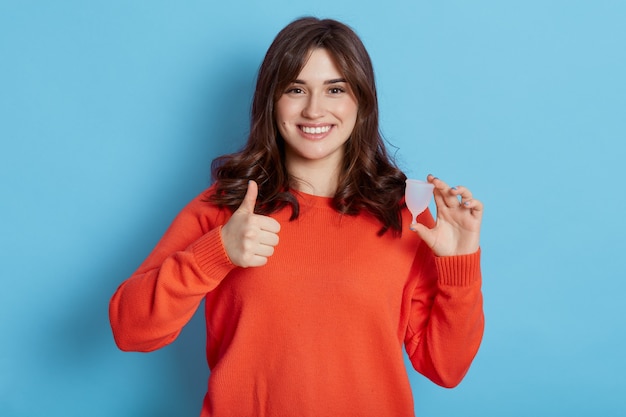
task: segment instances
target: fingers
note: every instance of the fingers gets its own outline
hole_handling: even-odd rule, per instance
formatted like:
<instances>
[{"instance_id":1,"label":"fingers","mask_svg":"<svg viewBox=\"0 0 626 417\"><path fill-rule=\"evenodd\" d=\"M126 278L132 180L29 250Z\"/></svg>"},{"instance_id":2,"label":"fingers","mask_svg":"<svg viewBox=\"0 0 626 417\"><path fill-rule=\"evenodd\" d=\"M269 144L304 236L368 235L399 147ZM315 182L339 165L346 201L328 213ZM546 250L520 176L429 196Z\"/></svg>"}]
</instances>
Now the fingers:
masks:
<instances>
[{"instance_id":1,"label":"fingers","mask_svg":"<svg viewBox=\"0 0 626 417\"><path fill-rule=\"evenodd\" d=\"M457 195L459 199L459 206L465 209L468 209L472 215L482 215L483 207L482 202L474 198L470 190L465 187L461 186L453 187L450 192Z\"/></svg>"},{"instance_id":2,"label":"fingers","mask_svg":"<svg viewBox=\"0 0 626 417\"><path fill-rule=\"evenodd\" d=\"M450 208L457 208L461 203L458 196L458 189L454 187L450 187L447 183L431 175L428 174L427 181L433 184L435 188L434 191L434 198L437 205L440 208L442 204Z\"/></svg>"},{"instance_id":3,"label":"fingers","mask_svg":"<svg viewBox=\"0 0 626 417\"><path fill-rule=\"evenodd\" d=\"M274 254L275 248L279 241L277 234L261 231L256 237L242 242L242 249L239 260L238 266L245 267L253 267L265 265L270 257Z\"/></svg>"},{"instance_id":4,"label":"fingers","mask_svg":"<svg viewBox=\"0 0 626 417\"><path fill-rule=\"evenodd\" d=\"M453 187L451 187L446 183L436 177L429 175L427 179L430 182L435 186L435 199L442 203L444 203L447 207L452 208L464 207L478 210L482 210L482 203L479 201L474 199L471 191L467 188L461 185Z\"/></svg>"},{"instance_id":5,"label":"fingers","mask_svg":"<svg viewBox=\"0 0 626 417\"><path fill-rule=\"evenodd\" d=\"M258 220L258 225L261 230L269 232L272 234L275 234L279 232L281 227L279 222L272 218L267 216L255 215Z\"/></svg>"},{"instance_id":6,"label":"fingers","mask_svg":"<svg viewBox=\"0 0 626 417\"><path fill-rule=\"evenodd\" d=\"M252 215L247 219L247 223L242 226L242 235L239 241L239 246L231 259L234 264L243 267L252 267L265 265L269 257L273 255L275 248L279 242L279 237L277 233L280 231L280 225L276 220L266 216L256 215Z\"/></svg>"},{"instance_id":7,"label":"fingers","mask_svg":"<svg viewBox=\"0 0 626 417\"><path fill-rule=\"evenodd\" d=\"M277 235L272 233L262 232L266 234L265 236L259 236L259 240L255 246L250 252L255 256L265 257L266 258L271 256L274 254L275 246L278 244L279 240Z\"/></svg>"},{"instance_id":8,"label":"fingers","mask_svg":"<svg viewBox=\"0 0 626 417\"><path fill-rule=\"evenodd\" d=\"M483 204L475 198L470 190L463 186L450 187L447 183L429 174L427 180L434 185L434 196L437 206L437 217L435 225L430 229L420 224L412 224L411 228L433 251L438 256L448 256L474 253L479 247L480 230L483 208Z\"/></svg>"},{"instance_id":9,"label":"fingers","mask_svg":"<svg viewBox=\"0 0 626 417\"><path fill-rule=\"evenodd\" d=\"M248 184L248 188L240 206L237 211L246 213L253 214L256 206L256 201L258 197L258 185L254 180L250 180ZM256 215L253 217L258 219L258 227L262 230L274 233L278 233L280 230L280 224L274 219L268 216Z\"/></svg>"},{"instance_id":10,"label":"fingers","mask_svg":"<svg viewBox=\"0 0 626 417\"><path fill-rule=\"evenodd\" d=\"M434 232L430 229L424 225L420 223L415 223L411 225L410 230L416 233L429 247L433 248L436 244L436 236Z\"/></svg>"},{"instance_id":11,"label":"fingers","mask_svg":"<svg viewBox=\"0 0 626 417\"><path fill-rule=\"evenodd\" d=\"M466 187L462 186L451 187L450 192L458 197L458 201L461 205L468 206L469 204L472 200L472 193Z\"/></svg>"},{"instance_id":12,"label":"fingers","mask_svg":"<svg viewBox=\"0 0 626 417\"><path fill-rule=\"evenodd\" d=\"M271 217L254 213L258 192L258 186L255 181L249 181L247 190L241 204L221 230L223 244L229 258L233 264L242 267L251 267L265 265L269 257L273 255L275 246L279 243L278 233L280 229L280 223Z\"/></svg>"}]
</instances>

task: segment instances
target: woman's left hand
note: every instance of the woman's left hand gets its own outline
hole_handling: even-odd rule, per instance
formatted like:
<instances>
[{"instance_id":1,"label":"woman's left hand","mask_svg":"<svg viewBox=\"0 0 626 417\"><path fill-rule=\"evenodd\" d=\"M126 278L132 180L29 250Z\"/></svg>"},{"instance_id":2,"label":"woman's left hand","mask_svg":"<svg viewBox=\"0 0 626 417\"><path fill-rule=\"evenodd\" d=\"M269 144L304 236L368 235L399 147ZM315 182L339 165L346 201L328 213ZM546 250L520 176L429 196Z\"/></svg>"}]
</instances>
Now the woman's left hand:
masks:
<instances>
[{"instance_id":1,"label":"woman's left hand","mask_svg":"<svg viewBox=\"0 0 626 417\"><path fill-rule=\"evenodd\" d=\"M438 256L449 256L470 254L476 252L479 248L480 229L483 211L483 204L478 200L474 199L470 190L462 186L450 187L443 181L429 174L427 181L434 185L434 198L437 209L437 217L435 226L431 229L419 223L411 224L411 230L415 231L433 251Z\"/></svg>"}]
</instances>

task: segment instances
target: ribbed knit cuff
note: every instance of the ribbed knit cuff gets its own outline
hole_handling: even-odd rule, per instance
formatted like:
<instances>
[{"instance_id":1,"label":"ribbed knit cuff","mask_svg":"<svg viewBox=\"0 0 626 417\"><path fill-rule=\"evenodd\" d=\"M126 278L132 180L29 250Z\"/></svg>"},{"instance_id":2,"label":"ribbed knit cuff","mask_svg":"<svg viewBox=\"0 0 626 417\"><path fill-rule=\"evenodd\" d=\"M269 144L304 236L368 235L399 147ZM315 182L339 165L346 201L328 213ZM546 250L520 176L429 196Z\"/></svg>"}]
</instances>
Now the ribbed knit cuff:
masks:
<instances>
[{"instance_id":1,"label":"ribbed knit cuff","mask_svg":"<svg viewBox=\"0 0 626 417\"><path fill-rule=\"evenodd\" d=\"M461 286L467 286L481 279L480 257L481 249L472 254L453 256L436 257L435 260L439 278L439 283L444 285Z\"/></svg>"},{"instance_id":2,"label":"ribbed knit cuff","mask_svg":"<svg viewBox=\"0 0 626 417\"><path fill-rule=\"evenodd\" d=\"M209 278L221 281L235 266L230 260L224 248L221 238L221 226L212 230L193 243L191 247L197 263L200 268Z\"/></svg>"}]
</instances>

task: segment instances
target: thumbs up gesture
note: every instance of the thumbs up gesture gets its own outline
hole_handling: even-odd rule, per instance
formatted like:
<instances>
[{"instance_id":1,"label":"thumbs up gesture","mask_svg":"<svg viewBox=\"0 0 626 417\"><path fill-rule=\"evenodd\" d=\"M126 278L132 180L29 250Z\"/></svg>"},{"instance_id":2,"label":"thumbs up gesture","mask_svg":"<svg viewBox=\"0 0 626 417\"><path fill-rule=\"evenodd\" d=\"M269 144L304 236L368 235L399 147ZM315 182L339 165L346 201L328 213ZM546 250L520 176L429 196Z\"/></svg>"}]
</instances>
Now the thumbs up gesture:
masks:
<instances>
[{"instance_id":1,"label":"thumbs up gesture","mask_svg":"<svg viewBox=\"0 0 626 417\"><path fill-rule=\"evenodd\" d=\"M278 244L279 239L277 234L280 230L280 224L271 217L255 214L254 210L258 193L258 186L255 181L250 181L246 194L240 206L233 214L227 223L223 226L221 231L223 243L228 256L233 264L242 267L252 267L265 265L270 257L274 252L274 247Z\"/></svg>"}]
</instances>

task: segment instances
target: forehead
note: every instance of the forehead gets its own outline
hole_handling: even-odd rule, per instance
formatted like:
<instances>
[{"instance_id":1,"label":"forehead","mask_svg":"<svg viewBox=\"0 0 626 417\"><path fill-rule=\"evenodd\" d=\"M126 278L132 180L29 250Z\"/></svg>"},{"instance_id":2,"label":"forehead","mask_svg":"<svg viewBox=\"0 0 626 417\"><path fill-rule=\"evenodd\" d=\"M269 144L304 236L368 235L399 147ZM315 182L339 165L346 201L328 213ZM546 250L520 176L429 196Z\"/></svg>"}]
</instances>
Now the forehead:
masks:
<instances>
[{"instance_id":1,"label":"forehead","mask_svg":"<svg viewBox=\"0 0 626 417\"><path fill-rule=\"evenodd\" d=\"M326 49L320 48L316 48L311 51L303 67L297 77L299 81L313 82L318 81L325 81L343 78L343 75L336 64L334 57Z\"/></svg>"}]
</instances>

